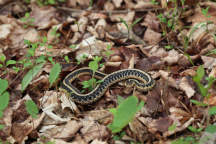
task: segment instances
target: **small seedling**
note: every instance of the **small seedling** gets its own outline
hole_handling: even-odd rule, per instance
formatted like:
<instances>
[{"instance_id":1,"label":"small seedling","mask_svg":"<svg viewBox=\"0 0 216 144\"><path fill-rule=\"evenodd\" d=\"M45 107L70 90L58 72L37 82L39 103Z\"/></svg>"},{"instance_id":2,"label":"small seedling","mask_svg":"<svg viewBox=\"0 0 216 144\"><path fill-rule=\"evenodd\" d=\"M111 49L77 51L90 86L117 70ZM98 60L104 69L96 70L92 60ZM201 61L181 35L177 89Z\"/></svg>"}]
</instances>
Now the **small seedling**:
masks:
<instances>
[{"instance_id":1,"label":"small seedling","mask_svg":"<svg viewBox=\"0 0 216 144\"><path fill-rule=\"evenodd\" d=\"M34 26L34 24L33 24L35 20L34 18L30 17L30 13L26 12L28 13L25 13L25 15L22 19L21 17L21 21L25 23L24 28L28 28L30 26Z\"/></svg>"}]
</instances>

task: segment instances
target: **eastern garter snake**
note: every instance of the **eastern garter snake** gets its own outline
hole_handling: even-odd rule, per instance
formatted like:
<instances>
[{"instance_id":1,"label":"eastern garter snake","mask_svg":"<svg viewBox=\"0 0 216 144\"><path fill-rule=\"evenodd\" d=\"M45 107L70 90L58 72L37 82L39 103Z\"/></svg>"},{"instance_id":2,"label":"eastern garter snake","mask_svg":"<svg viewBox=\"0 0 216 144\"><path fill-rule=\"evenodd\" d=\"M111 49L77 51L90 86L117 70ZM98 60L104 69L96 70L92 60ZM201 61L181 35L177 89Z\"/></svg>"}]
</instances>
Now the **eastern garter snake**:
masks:
<instances>
[{"instance_id":1,"label":"eastern garter snake","mask_svg":"<svg viewBox=\"0 0 216 144\"><path fill-rule=\"evenodd\" d=\"M66 76L62 83L61 87L69 93L72 100L73 101L82 104L89 104L94 102L101 98L108 88L110 86L113 84L123 80L127 80L126 84L130 86L136 86L136 88L142 91L147 91L152 88L155 84L155 83L151 76L147 73L141 70L137 69L125 69L117 71L107 75L101 72L97 71L94 73L94 77L101 79L103 79L101 83L97 85L95 89L89 93L85 94L83 94L76 88L72 85L72 82L77 78L82 75L89 74L93 75L93 71L91 69L87 68L81 68L72 72Z\"/></svg>"}]
</instances>

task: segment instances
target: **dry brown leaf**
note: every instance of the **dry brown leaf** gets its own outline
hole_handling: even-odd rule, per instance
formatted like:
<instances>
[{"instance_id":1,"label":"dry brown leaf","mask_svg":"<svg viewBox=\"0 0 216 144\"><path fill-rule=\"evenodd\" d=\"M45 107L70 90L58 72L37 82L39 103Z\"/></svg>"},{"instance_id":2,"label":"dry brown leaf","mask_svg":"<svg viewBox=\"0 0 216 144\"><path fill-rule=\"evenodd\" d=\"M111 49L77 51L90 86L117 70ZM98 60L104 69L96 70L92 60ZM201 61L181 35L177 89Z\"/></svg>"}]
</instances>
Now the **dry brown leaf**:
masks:
<instances>
[{"instance_id":1,"label":"dry brown leaf","mask_svg":"<svg viewBox=\"0 0 216 144\"><path fill-rule=\"evenodd\" d=\"M143 23L140 24L149 28L154 31L159 32L160 32L160 23L158 19L154 13L149 12L146 16L143 22Z\"/></svg>"},{"instance_id":2,"label":"dry brown leaf","mask_svg":"<svg viewBox=\"0 0 216 144\"><path fill-rule=\"evenodd\" d=\"M173 88L179 89L179 86L177 85L176 80L171 77L169 77L169 73L165 71L161 70L159 72L162 78L167 81L167 84L171 87L175 87Z\"/></svg>"},{"instance_id":3,"label":"dry brown leaf","mask_svg":"<svg viewBox=\"0 0 216 144\"><path fill-rule=\"evenodd\" d=\"M95 122L95 121L85 119L80 122L83 124L83 128L80 130L83 136L83 138L86 142L90 142L92 140L97 139L101 139L109 136L109 132L108 132L106 127L103 125L101 125Z\"/></svg>"},{"instance_id":4,"label":"dry brown leaf","mask_svg":"<svg viewBox=\"0 0 216 144\"><path fill-rule=\"evenodd\" d=\"M151 133L155 133L159 131L160 132L164 133L164 132L168 131L168 128L173 124L173 120L169 117L163 117L165 118L160 118L156 120L154 120L150 123L149 123L147 127L148 127L148 129Z\"/></svg>"},{"instance_id":5,"label":"dry brown leaf","mask_svg":"<svg viewBox=\"0 0 216 144\"><path fill-rule=\"evenodd\" d=\"M0 17L0 21L4 22L3 23L11 25L10 27L10 31L11 30L9 39L10 41L10 47L15 48L24 48L24 39L30 40L30 41L34 42L38 40L38 36L39 36L37 31L33 28L24 29L19 23L16 19L7 17L2 15Z\"/></svg>"},{"instance_id":6,"label":"dry brown leaf","mask_svg":"<svg viewBox=\"0 0 216 144\"><path fill-rule=\"evenodd\" d=\"M171 107L170 110L171 115L170 118L172 118L173 122L174 125L175 123L176 127L173 131L167 131L163 133L163 137L167 137L176 133L184 130L188 128L188 126L189 126L193 123L195 119L193 117L192 118L190 114L178 108ZM186 119L184 118L187 117ZM183 120L185 121L182 121Z\"/></svg>"},{"instance_id":7,"label":"dry brown leaf","mask_svg":"<svg viewBox=\"0 0 216 144\"><path fill-rule=\"evenodd\" d=\"M88 16L89 20L95 20L102 19L106 19L107 17L105 14L101 13L90 13Z\"/></svg>"},{"instance_id":8,"label":"dry brown leaf","mask_svg":"<svg viewBox=\"0 0 216 144\"><path fill-rule=\"evenodd\" d=\"M77 24L74 24L70 26L71 30L74 32L78 32L78 31L82 33L84 33L86 29L88 22L88 18L86 17L82 17L78 20Z\"/></svg>"},{"instance_id":9,"label":"dry brown leaf","mask_svg":"<svg viewBox=\"0 0 216 144\"><path fill-rule=\"evenodd\" d=\"M96 139L94 140L89 144L109 144L107 142Z\"/></svg>"},{"instance_id":10,"label":"dry brown leaf","mask_svg":"<svg viewBox=\"0 0 216 144\"><path fill-rule=\"evenodd\" d=\"M93 111L89 111L85 113L84 112L85 118L86 119L91 118L92 120L100 122L100 123L105 125L110 122L111 122L112 118L113 118L111 113L109 111L105 110L91 110Z\"/></svg>"},{"instance_id":11,"label":"dry brown leaf","mask_svg":"<svg viewBox=\"0 0 216 144\"><path fill-rule=\"evenodd\" d=\"M129 127L132 132L132 137L137 138L140 142L145 143L143 142L147 140L149 136L148 134L147 127L144 127L142 123L136 118L131 122L129 123Z\"/></svg>"},{"instance_id":12,"label":"dry brown leaf","mask_svg":"<svg viewBox=\"0 0 216 144\"><path fill-rule=\"evenodd\" d=\"M54 137L58 139L70 140L71 138L71 137L75 136L75 135L77 132L82 126L82 124L74 120L70 120L72 121L68 121L65 125L61 126L58 126L57 129L59 130L55 135Z\"/></svg>"},{"instance_id":13,"label":"dry brown leaf","mask_svg":"<svg viewBox=\"0 0 216 144\"><path fill-rule=\"evenodd\" d=\"M46 115L50 117L52 119L57 122L66 122L71 118L60 118L64 116L64 113L62 112L57 112L58 109L59 111L60 105L58 101L58 95L59 95L61 94L54 91L46 91L46 92L43 98L40 99L42 100L40 100L43 107L42 109Z\"/></svg>"},{"instance_id":14,"label":"dry brown leaf","mask_svg":"<svg viewBox=\"0 0 216 144\"><path fill-rule=\"evenodd\" d=\"M169 51L167 56L161 59L163 60L163 61L168 63L168 65L172 65L177 63L178 62L180 57L179 53L175 50L174 49Z\"/></svg>"},{"instance_id":15,"label":"dry brown leaf","mask_svg":"<svg viewBox=\"0 0 216 144\"><path fill-rule=\"evenodd\" d=\"M4 5L6 3L10 1L11 0L0 0L0 5Z\"/></svg>"},{"instance_id":16,"label":"dry brown leaf","mask_svg":"<svg viewBox=\"0 0 216 144\"><path fill-rule=\"evenodd\" d=\"M88 59L88 57L91 58L92 56L104 54L102 53L107 49L107 45L110 45L112 48L113 43L109 42L105 42L98 40L93 36L83 40L83 41L75 48L79 50L76 51L76 59L82 62L83 60L83 56L85 55Z\"/></svg>"},{"instance_id":17,"label":"dry brown leaf","mask_svg":"<svg viewBox=\"0 0 216 144\"><path fill-rule=\"evenodd\" d=\"M159 48L159 46L153 46L155 47L150 46L148 47L143 48L149 50L149 55L161 58L166 57L168 55L167 51L164 50L164 48Z\"/></svg>"},{"instance_id":18,"label":"dry brown leaf","mask_svg":"<svg viewBox=\"0 0 216 144\"><path fill-rule=\"evenodd\" d=\"M192 77L196 75L196 71L193 69L186 69L186 70L181 72L180 75L183 76L191 76Z\"/></svg>"},{"instance_id":19,"label":"dry brown leaf","mask_svg":"<svg viewBox=\"0 0 216 144\"><path fill-rule=\"evenodd\" d=\"M77 3L76 5L76 0L68 0L67 2L67 6L70 7L76 7Z\"/></svg>"},{"instance_id":20,"label":"dry brown leaf","mask_svg":"<svg viewBox=\"0 0 216 144\"><path fill-rule=\"evenodd\" d=\"M119 8L121 5L123 1L124 0L112 0L113 4L114 2L115 7Z\"/></svg>"},{"instance_id":21,"label":"dry brown leaf","mask_svg":"<svg viewBox=\"0 0 216 144\"><path fill-rule=\"evenodd\" d=\"M33 24L39 28L37 29L44 29L48 28L54 24L58 24L58 22L55 18L56 12L55 8L54 8L50 6L43 7L39 7L36 5L32 5L32 11L30 16L33 18L34 18L34 20Z\"/></svg>"},{"instance_id":22,"label":"dry brown leaf","mask_svg":"<svg viewBox=\"0 0 216 144\"><path fill-rule=\"evenodd\" d=\"M69 96L67 96L65 92L61 92L63 93L59 95L61 95L61 99L60 97L62 104L61 102L61 106L63 110L66 108L68 108L77 113L80 113L79 109L78 109L76 104L71 100L70 100Z\"/></svg>"},{"instance_id":23,"label":"dry brown leaf","mask_svg":"<svg viewBox=\"0 0 216 144\"><path fill-rule=\"evenodd\" d=\"M201 56L202 60L204 64L204 68L210 69L210 70L216 66L216 58L205 56Z\"/></svg>"},{"instance_id":24,"label":"dry brown leaf","mask_svg":"<svg viewBox=\"0 0 216 144\"><path fill-rule=\"evenodd\" d=\"M1 139L4 140L9 137L11 133L12 121L13 110L9 107L5 109L3 115L3 116L0 120L0 124L5 126L4 127L3 129L1 129L0 134Z\"/></svg>"},{"instance_id":25,"label":"dry brown leaf","mask_svg":"<svg viewBox=\"0 0 216 144\"><path fill-rule=\"evenodd\" d=\"M154 44L158 43L161 39L161 33L156 32L152 30L149 28L148 28L145 33L144 36L144 38L142 38L150 44Z\"/></svg>"},{"instance_id":26,"label":"dry brown leaf","mask_svg":"<svg viewBox=\"0 0 216 144\"><path fill-rule=\"evenodd\" d=\"M82 6L89 6L90 0L76 0L79 5Z\"/></svg>"},{"instance_id":27,"label":"dry brown leaf","mask_svg":"<svg viewBox=\"0 0 216 144\"><path fill-rule=\"evenodd\" d=\"M195 13L194 15L188 18L188 21L192 22L193 24L198 23L209 21L212 21L215 25L216 23L216 12L215 14L216 7L213 5L215 5L214 2L205 2L204 1L203 6L207 5L205 6L209 7L209 9L206 17L204 14L203 16L202 9L199 7L196 8L194 13Z\"/></svg>"},{"instance_id":28,"label":"dry brown leaf","mask_svg":"<svg viewBox=\"0 0 216 144\"><path fill-rule=\"evenodd\" d=\"M53 25L52 28L50 28L47 34L47 40L49 44L50 44L58 39L59 38L55 36L57 35L52 34L54 29L57 31L59 30L59 29L62 25L63 24L59 24L57 25Z\"/></svg>"},{"instance_id":29,"label":"dry brown leaf","mask_svg":"<svg viewBox=\"0 0 216 144\"><path fill-rule=\"evenodd\" d=\"M1 25L0 26L0 40L6 39L9 35L11 32L11 30L13 26L10 24L3 24Z\"/></svg>"},{"instance_id":30,"label":"dry brown leaf","mask_svg":"<svg viewBox=\"0 0 216 144\"><path fill-rule=\"evenodd\" d=\"M125 22L129 25L132 24L135 14L135 12L133 11L131 12L130 12L126 14L114 14L110 17L111 21L116 22L120 22L120 18L121 18L125 21L127 21Z\"/></svg>"},{"instance_id":31,"label":"dry brown leaf","mask_svg":"<svg viewBox=\"0 0 216 144\"><path fill-rule=\"evenodd\" d=\"M150 8L154 8L157 6L151 2L150 2L139 0L138 2L137 0L137 4L133 7L136 9L143 9Z\"/></svg>"},{"instance_id":32,"label":"dry brown leaf","mask_svg":"<svg viewBox=\"0 0 216 144\"><path fill-rule=\"evenodd\" d=\"M189 99L195 94L195 91L189 83L187 78L185 77L184 77L180 80L179 87L180 89L184 91Z\"/></svg>"},{"instance_id":33,"label":"dry brown leaf","mask_svg":"<svg viewBox=\"0 0 216 144\"><path fill-rule=\"evenodd\" d=\"M16 141L16 142L20 143L24 142L27 137L33 130L37 129L39 125L40 125L43 120L45 116L45 113L41 113L43 114L38 115L38 117L39 118L31 120L33 119L30 117L25 121L21 123L13 123L12 128L12 129L11 133L14 138Z\"/></svg>"}]
</instances>

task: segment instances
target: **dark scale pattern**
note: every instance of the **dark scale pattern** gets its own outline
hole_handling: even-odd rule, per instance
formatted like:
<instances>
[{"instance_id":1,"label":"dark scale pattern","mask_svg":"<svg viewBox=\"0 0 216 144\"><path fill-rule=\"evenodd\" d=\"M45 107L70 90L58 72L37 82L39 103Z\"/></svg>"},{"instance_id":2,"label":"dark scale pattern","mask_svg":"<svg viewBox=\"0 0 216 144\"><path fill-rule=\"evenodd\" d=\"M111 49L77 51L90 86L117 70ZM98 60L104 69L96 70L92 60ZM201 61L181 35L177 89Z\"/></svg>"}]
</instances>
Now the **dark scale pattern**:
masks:
<instances>
[{"instance_id":1,"label":"dark scale pattern","mask_svg":"<svg viewBox=\"0 0 216 144\"><path fill-rule=\"evenodd\" d=\"M99 78L103 78L102 80L103 82L98 85L93 91L87 94L81 94L76 88L72 86L70 82L72 81L79 76L86 73L93 74L93 71L88 68L81 68L69 74L65 79L61 87L70 93L71 97L75 102L83 104L88 104L93 102L100 98L102 96L109 86L113 84L122 80L129 79L126 83L126 84L130 85L134 85L140 89L145 91L153 87L154 85L154 80L146 73L139 70L133 69L121 70L108 75L98 72L95 72L95 76Z\"/></svg>"}]
</instances>

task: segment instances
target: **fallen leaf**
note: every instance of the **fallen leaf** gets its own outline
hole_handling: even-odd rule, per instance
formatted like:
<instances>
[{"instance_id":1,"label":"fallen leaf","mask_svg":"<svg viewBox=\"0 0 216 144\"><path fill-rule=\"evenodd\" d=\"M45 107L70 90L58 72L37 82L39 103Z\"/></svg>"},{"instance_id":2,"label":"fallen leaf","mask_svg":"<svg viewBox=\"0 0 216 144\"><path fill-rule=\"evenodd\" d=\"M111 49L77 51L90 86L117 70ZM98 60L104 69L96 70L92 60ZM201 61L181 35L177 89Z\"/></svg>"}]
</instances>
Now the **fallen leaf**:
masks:
<instances>
[{"instance_id":1,"label":"fallen leaf","mask_svg":"<svg viewBox=\"0 0 216 144\"><path fill-rule=\"evenodd\" d=\"M189 99L195 94L195 91L189 83L187 78L185 77L184 77L180 80L179 87L180 89L184 91Z\"/></svg>"}]
</instances>

